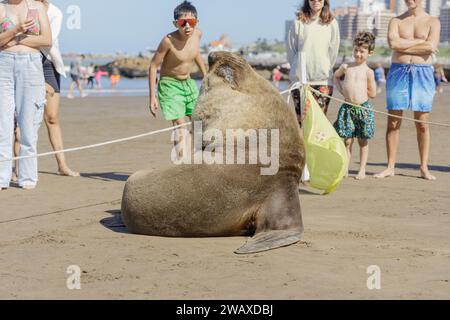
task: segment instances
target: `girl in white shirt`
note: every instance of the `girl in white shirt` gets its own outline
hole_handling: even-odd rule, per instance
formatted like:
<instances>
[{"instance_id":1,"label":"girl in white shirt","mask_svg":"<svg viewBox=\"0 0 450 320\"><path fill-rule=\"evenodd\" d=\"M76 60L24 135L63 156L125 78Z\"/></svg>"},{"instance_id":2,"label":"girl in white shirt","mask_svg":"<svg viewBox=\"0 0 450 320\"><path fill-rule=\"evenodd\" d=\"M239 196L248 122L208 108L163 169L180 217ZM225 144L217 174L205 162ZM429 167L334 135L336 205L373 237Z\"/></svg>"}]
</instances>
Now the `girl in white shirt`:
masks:
<instances>
[{"instance_id":1,"label":"girl in white shirt","mask_svg":"<svg viewBox=\"0 0 450 320\"><path fill-rule=\"evenodd\" d=\"M288 35L287 46L287 50L288 60L291 66L290 81L293 83L300 81L302 77L302 57L306 58L306 69L303 74L306 74L306 84L323 93L331 96L333 93L333 82L334 66L336 62L339 50L340 42L340 38L339 25L330 10L330 0L305 0L303 5L297 14L297 18L290 30ZM301 125L302 117L300 106L301 105L300 90L296 90L292 93L299 122ZM328 109L330 99L320 95L314 95L326 115Z\"/></svg>"}]
</instances>

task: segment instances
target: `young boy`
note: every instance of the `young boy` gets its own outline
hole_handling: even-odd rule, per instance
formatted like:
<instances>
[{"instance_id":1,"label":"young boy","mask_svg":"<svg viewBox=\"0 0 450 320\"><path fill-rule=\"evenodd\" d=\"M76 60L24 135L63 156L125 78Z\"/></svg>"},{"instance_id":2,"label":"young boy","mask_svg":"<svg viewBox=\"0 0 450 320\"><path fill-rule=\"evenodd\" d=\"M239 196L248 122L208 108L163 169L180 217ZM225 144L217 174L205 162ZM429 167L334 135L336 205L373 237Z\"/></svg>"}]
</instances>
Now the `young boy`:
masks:
<instances>
[{"instance_id":1,"label":"young boy","mask_svg":"<svg viewBox=\"0 0 450 320\"><path fill-rule=\"evenodd\" d=\"M368 100L376 97L377 91L374 72L367 65L367 58L373 54L375 47L375 36L369 32L361 32L356 37L353 44L353 54L355 61L350 64L343 64L336 72L333 79L335 86L344 97L347 102L356 105L361 105L365 109L346 104L342 105L339 112L337 121L334 125L338 133L345 140L350 160L352 153L352 148L355 138L358 138L360 149L360 169L356 179L361 180L366 179L366 166L368 158L369 148L369 140L373 138L375 132L374 115L373 109ZM345 78L341 83L341 78L345 76Z\"/></svg>"},{"instance_id":2,"label":"young boy","mask_svg":"<svg viewBox=\"0 0 450 320\"><path fill-rule=\"evenodd\" d=\"M198 66L203 75L206 76L206 68L200 53L200 40L203 33L195 27L198 23L198 16L196 8L189 1L184 1L174 11L174 20L173 24L178 30L165 36L152 60L149 72L150 102L151 112L155 118L158 107L158 102L156 96L157 71L161 65L160 75L161 74L158 86L158 97L161 110L166 120L171 121L175 127L186 123L185 117L191 118L192 114L197 103L199 93L195 82L190 78L191 66L194 61ZM190 134L186 137L184 133L187 128L182 128L176 132L177 136L175 146L180 148L176 151L180 160L185 152L183 146L190 146ZM184 141L184 139L189 139L189 141Z\"/></svg>"}]
</instances>

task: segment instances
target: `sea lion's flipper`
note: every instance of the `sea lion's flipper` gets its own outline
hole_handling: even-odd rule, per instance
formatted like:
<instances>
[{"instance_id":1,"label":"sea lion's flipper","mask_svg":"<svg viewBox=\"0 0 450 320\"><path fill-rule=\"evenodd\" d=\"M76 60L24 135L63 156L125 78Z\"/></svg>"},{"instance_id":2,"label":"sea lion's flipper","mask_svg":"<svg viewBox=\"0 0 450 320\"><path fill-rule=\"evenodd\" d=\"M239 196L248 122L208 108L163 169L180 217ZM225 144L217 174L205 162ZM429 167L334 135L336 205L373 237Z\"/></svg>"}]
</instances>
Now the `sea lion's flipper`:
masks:
<instances>
[{"instance_id":1,"label":"sea lion's flipper","mask_svg":"<svg viewBox=\"0 0 450 320\"><path fill-rule=\"evenodd\" d=\"M301 240L302 232L295 230L288 231L284 230L279 231L271 231L260 233L253 237L249 239L245 245L239 249L234 252L237 254L249 254L267 251L278 248L289 246L295 244Z\"/></svg>"},{"instance_id":2,"label":"sea lion's flipper","mask_svg":"<svg viewBox=\"0 0 450 320\"><path fill-rule=\"evenodd\" d=\"M282 177L272 185L273 191L260 208L256 216L256 232L254 237L248 240L247 244L235 252L237 254L245 254L261 252L291 245L300 241L304 230L303 226L298 189L298 179L291 177Z\"/></svg>"}]
</instances>

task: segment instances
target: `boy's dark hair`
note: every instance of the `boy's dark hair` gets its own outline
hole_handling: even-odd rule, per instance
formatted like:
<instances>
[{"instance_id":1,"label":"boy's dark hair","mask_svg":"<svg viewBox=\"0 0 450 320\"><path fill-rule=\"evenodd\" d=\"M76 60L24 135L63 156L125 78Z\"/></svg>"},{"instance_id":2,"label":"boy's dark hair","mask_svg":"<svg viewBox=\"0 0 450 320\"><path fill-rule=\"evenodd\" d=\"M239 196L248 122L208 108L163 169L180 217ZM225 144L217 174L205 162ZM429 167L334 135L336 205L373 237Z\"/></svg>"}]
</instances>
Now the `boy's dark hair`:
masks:
<instances>
[{"instance_id":1,"label":"boy's dark hair","mask_svg":"<svg viewBox=\"0 0 450 320\"><path fill-rule=\"evenodd\" d=\"M188 1L184 1L184 2L177 6L174 11L174 19L177 20L183 15L191 13L192 14L196 17L194 18L198 18L198 16L197 9Z\"/></svg>"},{"instance_id":2,"label":"boy's dark hair","mask_svg":"<svg viewBox=\"0 0 450 320\"><path fill-rule=\"evenodd\" d=\"M365 31L361 32L359 32L356 36L353 42L354 47L363 47L368 48L369 52L373 52L375 49L375 40L376 38L371 32Z\"/></svg>"}]
</instances>

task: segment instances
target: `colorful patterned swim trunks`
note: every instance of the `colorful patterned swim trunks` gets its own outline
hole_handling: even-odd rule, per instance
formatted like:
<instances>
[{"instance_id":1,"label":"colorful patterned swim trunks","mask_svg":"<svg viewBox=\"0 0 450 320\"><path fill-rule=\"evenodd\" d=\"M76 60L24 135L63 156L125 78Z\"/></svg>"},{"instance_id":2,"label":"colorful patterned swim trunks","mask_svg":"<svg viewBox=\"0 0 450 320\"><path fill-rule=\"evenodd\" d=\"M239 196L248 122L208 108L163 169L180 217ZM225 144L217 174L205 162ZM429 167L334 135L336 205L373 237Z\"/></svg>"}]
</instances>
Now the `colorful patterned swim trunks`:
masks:
<instances>
[{"instance_id":1,"label":"colorful patterned swim trunks","mask_svg":"<svg viewBox=\"0 0 450 320\"><path fill-rule=\"evenodd\" d=\"M170 77L161 77L158 87L158 97L162 112L166 120L171 121L181 119L187 116L191 116L196 106L199 93L197 86L194 80L190 79L184 80L180 80Z\"/></svg>"},{"instance_id":2,"label":"colorful patterned swim trunks","mask_svg":"<svg viewBox=\"0 0 450 320\"><path fill-rule=\"evenodd\" d=\"M337 132L340 137L345 139L356 138L363 140L369 140L373 138L375 134L375 124L373 108L369 102L366 102L360 105L365 109L346 104L342 105L339 111L337 120L334 125Z\"/></svg>"},{"instance_id":3,"label":"colorful patterned swim trunks","mask_svg":"<svg viewBox=\"0 0 450 320\"><path fill-rule=\"evenodd\" d=\"M387 84L386 88L387 92L387 110L411 110L415 112L422 112L427 113L431 112L434 98L436 91L436 85L434 77L434 68L432 65L422 64L403 64L393 63L389 72L387 79Z\"/></svg>"}]
</instances>

